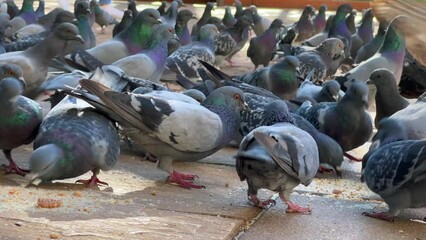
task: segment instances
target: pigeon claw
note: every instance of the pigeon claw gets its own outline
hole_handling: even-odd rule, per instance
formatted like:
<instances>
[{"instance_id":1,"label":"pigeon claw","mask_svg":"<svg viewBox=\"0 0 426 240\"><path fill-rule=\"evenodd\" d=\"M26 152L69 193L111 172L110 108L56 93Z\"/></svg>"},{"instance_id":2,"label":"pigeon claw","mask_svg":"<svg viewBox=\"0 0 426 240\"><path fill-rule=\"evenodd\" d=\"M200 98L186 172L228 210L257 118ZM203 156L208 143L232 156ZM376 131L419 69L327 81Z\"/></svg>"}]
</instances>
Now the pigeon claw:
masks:
<instances>
[{"instance_id":1,"label":"pigeon claw","mask_svg":"<svg viewBox=\"0 0 426 240\"><path fill-rule=\"evenodd\" d=\"M395 217L394 216L390 216L387 212L381 212L375 213L363 212L362 215L373 218L384 220L393 223L395 221Z\"/></svg>"},{"instance_id":2,"label":"pigeon claw","mask_svg":"<svg viewBox=\"0 0 426 240\"><path fill-rule=\"evenodd\" d=\"M167 183L175 183L179 186L183 188L189 189L193 188L196 189L200 189L205 188L205 186L199 185L193 183L194 178L198 178L198 176L197 175L189 174L184 174L174 171L169 175L169 176L167 179Z\"/></svg>"},{"instance_id":3,"label":"pigeon claw","mask_svg":"<svg viewBox=\"0 0 426 240\"><path fill-rule=\"evenodd\" d=\"M285 203L289 206L288 207L286 211L288 213L296 213L311 214L312 212L312 211L311 207L303 207L299 205L295 204L290 201L288 201Z\"/></svg>"},{"instance_id":4,"label":"pigeon claw","mask_svg":"<svg viewBox=\"0 0 426 240\"><path fill-rule=\"evenodd\" d=\"M26 174L30 172L30 170L24 169L23 169L19 167L13 162L12 162L6 167L6 171L5 174L16 174L20 175L24 177Z\"/></svg>"},{"instance_id":5,"label":"pigeon claw","mask_svg":"<svg viewBox=\"0 0 426 240\"><path fill-rule=\"evenodd\" d=\"M78 180L74 183L80 183L84 184L88 187L96 186L101 185L109 186L108 183L104 182L99 180L96 175L93 175L90 179L86 180Z\"/></svg>"},{"instance_id":6,"label":"pigeon claw","mask_svg":"<svg viewBox=\"0 0 426 240\"><path fill-rule=\"evenodd\" d=\"M259 200L256 195L249 195L248 198L249 202L253 204L254 206L265 209L276 205L276 201L272 199L270 199L263 201Z\"/></svg>"},{"instance_id":7,"label":"pigeon claw","mask_svg":"<svg viewBox=\"0 0 426 240\"><path fill-rule=\"evenodd\" d=\"M362 162L362 159L359 159L355 157L350 154L345 152L344 155L346 157L352 162Z\"/></svg>"}]
</instances>

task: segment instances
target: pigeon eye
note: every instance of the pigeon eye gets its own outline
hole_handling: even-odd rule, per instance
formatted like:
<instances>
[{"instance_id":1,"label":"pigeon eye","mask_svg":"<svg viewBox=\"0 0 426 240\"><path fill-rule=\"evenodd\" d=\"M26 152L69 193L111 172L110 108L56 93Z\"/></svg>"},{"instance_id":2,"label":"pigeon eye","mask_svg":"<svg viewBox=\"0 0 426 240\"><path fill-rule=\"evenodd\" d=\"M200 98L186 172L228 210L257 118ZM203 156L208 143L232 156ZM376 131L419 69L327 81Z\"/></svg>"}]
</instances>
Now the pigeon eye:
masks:
<instances>
[{"instance_id":1,"label":"pigeon eye","mask_svg":"<svg viewBox=\"0 0 426 240\"><path fill-rule=\"evenodd\" d=\"M168 30L171 34L173 30L170 28Z\"/></svg>"},{"instance_id":2,"label":"pigeon eye","mask_svg":"<svg viewBox=\"0 0 426 240\"><path fill-rule=\"evenodd\" d=\"M237 93L235 96L234 94L234 99L239 100L240 98L240 97Z\"/></svg>"},{"instance_id":3,"label":"pigeon eye","mask_svg":"<svg viewBox=\"0 0 426 240\"><path fill-rule=\"evenodd\" d=\"M150 17L154 17L153 14L149 14Z\"/></svg>"},{"instance_id":4,"label":"pigeon eye","mask_svg":"<svg viewBox=\"0 0 426 240\"><path fill-rule=\"evenodd\" d=\"M7 74L12 75L14 75L14 72L11 70L10 69L7 73Z\"/></svg>"}]
</instances>

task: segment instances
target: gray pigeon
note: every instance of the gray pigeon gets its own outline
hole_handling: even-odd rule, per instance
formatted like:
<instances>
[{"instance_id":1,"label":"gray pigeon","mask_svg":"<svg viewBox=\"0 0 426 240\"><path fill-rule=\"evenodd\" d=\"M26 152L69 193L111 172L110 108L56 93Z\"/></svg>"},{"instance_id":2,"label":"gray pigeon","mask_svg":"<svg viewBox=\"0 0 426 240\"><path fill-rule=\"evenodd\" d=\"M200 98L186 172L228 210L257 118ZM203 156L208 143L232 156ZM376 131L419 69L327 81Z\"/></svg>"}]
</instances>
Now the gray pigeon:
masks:
<instances>
[{"instance_id":1,"label":"gray pigeon","mask_svg":"<svg viewBox=\"0 0 426 240\"><path fill-rule=\"evenodd\" d=\"M311 183L319 167L319 160L318 151L314 139L306 132L288 123L281 123L270 126L266 126L257 128L251 132L243 139L236 157L236 169L241 181L247 180L248 188L247 195L250 202L254 205L263 208L276 203L272 200L261 201L257 197L258 189L265 188L279 193L280 199L288 205L287 212L310 213L312 209L299 206L291 202L289 198L292 191L300 183L307 186Z\"/></svg>"},{"instance_id":2,"label":"gray pigeon","mask_svg":"<svg viewBox=\"0 0 426 240\"><path fill-rule=\"evenodd\" d=\"M386 144L365 158L363 164L363 178L370 189L374 192L380 195L389 207L388 212L378 212L374 213L364 212L363 215L393 222L395 218L406 208L420 208L426 206L426 140L407 140Z\"/></svg>"},{"instance_id":3,"label":"gray pigeon","mask_svg":"<svg viewBox=\"0 0 426 240\"><path fill-rule=\"evenodd\" d=\"M324 30L322 32L318 33L307 39L301 42L301 45L315 47L322 43L322 42L328 38L328 34L329 30L332 26L332 22L334 17L334 15L332 15L327 18L327 19Z\"/></svg>"},{"instance_id":4,"label":"gray pigeon","mask_svg":"<svg viewBox=\"0 0 426 240\"><path fill-rule=\"evenodd\" d=\"M328 38L316 48L302 52L296 56L300 60L300 65L301 77L305 79L312 70L315 70L311 79L314 82L323 82L326 78L330 76L332 72L332 66L333 62L340 60L341 56L345 57L344 48L344 43L340 39L336 38Z\"/></svg>"},{"instance_id":5,"label":"gray pigeon","mask_svg":"<svg viewBox=\"0 0 426 240\"><path fill-rule=\"evenodd\" d=\"M166 59L168 55L168 45L169 41L173 39L178 40L173 27L165 24L160 25L153 34L148 49L144 50L137 54L122 58L111 64L122 69L126 75L138 78L149 80L153 82L159 83L161 77L163 73L165 67Z\"/></svg>"},{"instance_id":6,"label":"gray pigeon","mask_svg":"<svg viewBox=\"0 0 426 240\"><path fill-rule=\"evenodd\" d=\"M113 38L115 36L131 25L133 19L133 15L131 10L125 10L122 18L120 22L120 23L114 26L112 34Z\"/></svg>"},{"instance_id":7,"label":"gray pigeon","mask_svg":"<svg viewBox=\"0 0 426 240\"><path fill-rule=\"evenodd\" d=\"M376 112L375 123L376 127L377 127L381 119L388 117L400 110L403 109L409 105L408 101L400 95L393 73L386 69L382 68L376 70L371 74L370 78L367 82L375 85L377 89L376 96L375 94Z\"/></svg>"},{"instance_id":8,"label":"gray pigeon","mask_svg":"<svg viewBox=\"0 0 426 240\"><path fill-rule=\"evenodd\" d=\"M389 117L381 120L378 126L378 130L374 137L370 150L376 149L382 146L387 143L396 141L401 140L420 140L426 137L426 125L424 124L424 120L426 116L426 94L424 94L418 98L416 102L410 104L405 108L395 113Z\"/></svg>"},{"instance_id":9,"label":"gray pigeon","mask_svg":"<svg viewBox=\"0 0 426 240\"><path fill-rule=\"evenodd\" d=\"M324 31L324 30L326 26L326 13L325 13L328 9L327 5L326 4L322 4L319 8L318 13L312 20L314 28L314 35Z\"/></svg>"},{"instance_id":10,"label":"gray pigeon","mask_svg":"<svg viewBox=\"0 0 426 240\"><path fill-rule=\"evenodd\" d=\"M370 8L363 13L363 17L362 18L361 23L357 28L357 34L362 40L363 44L365 44L369 42L373 37L374 26L373 25L373 19L374 17L373 10Z\"/></svg>"},{"instance_id":11,"label":"gray pigeon","mask_svg":"<svg viewBox=\"0 0 426 240\"><path fill-rule=\"evenodd\" d=\"M260 36L261 35L268 29L269 29L272 22L270 19L263 17L259 14L256 6L253 5L249 7L248 6L247 10L251 10L253 13L252 18L253 16L253 31L255 32L256 36Z\"/></svg>"},{"instance_id":12,"label":"gray pigeon","mask_svg":"<svg viewBox=\"0 0 426 240\"><path fill-rule=\"evenodd\" d=\"M267 30L260 35L251 39L249 47L247 51L247 55L255 66L254 70L260 65L267 67L269 63L273 58L277 42L278 42L277 36L280 30L283 26L283 22L279 19L275 19Z\"/></svg>"},{"instance_id":13,"label":"gray pigeon","mask_svg":"<svg viewBox=\"0 0 426 240\"><path fill-rule=\"evenodd\" d=\"M379 26L378 31L375 37L359 49L357 53L356 57L354 61L355 64L358 64L368 59L374 55L380 48L383 43L386 32L388 25L388 23L384 22L380 22Z\"/></svg>"},{"instance_id":14,"label":"gray pigeon","mask_svg":"<svg viewBox=\"0 0 426 240\"><path fill-rule=\"evenodd\" d=\"M305 80L301 85L297 91L296 95L296 99L303 101L308 100L314 104L322 102L336 102L340 100L344 96L344 92L340 90L340 85L337 81L333 80L329 80L325 82L322 86L315 85L309 80Z\"/></svg>"},{"instance_id":15,"label":"gray pigeon","mask_svg":"<svg viewBox=\"0 0 426 240\"><path fill-rule=\"evenodd\" d=\"M183 174L173 170L172 161L196 161L212 154L220 149L231 141L234 134L238 128L240 119L239 110L247 107L242 90L232 87L224 87L214 90L201 105L191 104L179 101L171 101L135 94L125 94L114 92L108 88L89 80L81 80L80 85L101 99L89 102L96 105L98 109L102 111L110 109L107 113L110 117L119 116L117 120L123 130L123 134L142 147L148 152L158 158L158 167L169 173L168 182L175 183L184 188L200 188L203 187L192 183L195 175Z\"/></svg>"},{"instance_id":16,"label":"gray pigeon","mask_svg":"<svg viewBox=\"0 0 426 240\"><path fill-rule=\"evenodd\" d=\"M166 11L167 3L167 1L162 1L160 6L157 9L160 14L160 15L164 15ZM132 4L134 4L135 5L134 9L136 9L136 6L134 0L129 0L129 7L131 3Z\"/></svg>"},{"instance_id":17,"label":"gray pigeon","mask_svg":"<svg viewBox=\"0 0 426 240\"><path fill-rule=\"evenodd\" d=\"M332 20L330 28L328 32L328 38L332 37L341 39L344 42L345 46L345 55L346 57L350 56L350 52L351 46L352 35L348 28L348 27L345 21L345 16L350 13L351 13L353 7L349 4L345 3L340 5L336 11L336 13Z\"/></svg>"},{"instance_id":18,"label":"gray pigeon","mask_svg":"<svg viewBox=\"0 0 426 240\"><path fill-rule=\"evenodd\" d=\"M214 40L219 34L218 28L212 24L208 24L201 27L198 41L195 41L178 49L173 53L166 59L166 68L174 73L183 75L191 79L195 79L199 78L197 70L202 64L197 60L202 60L211 64L214 64L215 60L214 45Z\"/></svg>"},{"instance_id":19,"label":"gray pigeon","mask_svg":"<svg viewBox=\"0 0 426 240\"><path fill-rule=\"evenodd\" d=\"M101 8L96 2L96 0L91 0L90 5L95 4L94 8L95 16L95 22L101 27L102 31L102 33L105 33L105 27L111 25L119 24L119 22L110 14L106 11Z\"/></svg>"},{"instance_id":20,"label":"gray pigeon","mask_svg":"<svg viewBox=\"0 0 426 240\"><path fill-rule=\"evenodd\" d=\"M28 171L17 166L13 160L11 154L12 150L22 145L31 143L35 137L40 124L43 118L43 112L41 106L36 102L21 95L22 91L22 83L15 78L7 77L7 78L0 80L0 106L2 113L0 116L0 147L9 162L7 169L7 173L14 173L24 176ZM5 68L3 64L0 68L4 71Z\"/></svg>"},{"instance_id":21,"label":"gray pigeon","mask_svg":"<svg viewBox=\"0 0 426 240\"><path fill-rule=\"evenodd\" d=\"M197 36L202 26L206 25L208 20L212 17L211 13L215 6L213 2L207 2L203 13L201 17L197 22L197 23L193 25L191 32L191 36L198 38Z\"/></svg>"},{"instance_id":22,"label":"gray pigeon","mask_svg":"<svg viewBox=\"0 0 426 240\"><path fill-rule=\"evenodd\" d=\"M317 104L306 110L302 106L298 113L303 117L304 117L319 130L337 141L345 152L349 151L362 145L369 140L372 133L373 128L371 116L369 114L366 110L367 106L368 88L367 84L361 81L354 81L349 89L341 100L336 103L324 102Z\"/></svg>"},{"instance_id":23,"label":"gray pigeon","mask_svg":"<svg viewBox=\"0 0 426 240\"><path fill-rule=\"evenodd\" d=\"M235 78L246 83L266 89L272 92L279 97L283 99L292 99L296 94L297 89L300 84L299 60L293 56L286 56L278 62L271 66L259 69L251 73L241 76Z\"/></svg>"},{"instance_id":24,"label":"gray pigeon","mask_svg":"<svg viewBox=\"0 0 426 240\"><path fill-rule=\"evenodd\" d=\"M225 11L224 16L222 20L223 24L227 27L229 27L233 26L236 22L237 21L235 17L234 19L233 13L232 15L231 8L229 6L225 6Z\"/></svg>"},{"instance_id":25,"label":"gray pigeon","mask_svg":"<svg viewBox=\"0 0 426 240\"><path fill-rule=\"evenodd\" d=\"M37 88L46 80L48 67L51 59L61 53L69 41L78 41L83 42L82 38L79 34L78 29L75 25L68 23L62 23L43 41L32 47L24 51L13 52L0 55L0 63L13 63L19 65L23 70L24 79L27 84L27 86L24 91L23 95L34 98L38 95Z\"/></svg>"},{"instance_id":26,"label":"gray pigeon","mask_svg":"<svg viewBox=\"0 0 426 240\"><path fill-rule=\"evenodd\" d=\"M355 24L355 18L357 14L357 10L355 9L354 8L346 18L345 21L348 29L352 35L356 33L357 30Z\"/></svg>"},{"instance_id":27,"label":"gray pigeon","mask_svg":"<svg viewBox=\"0 0 426 240\"><path fill-rule=\"evenodd\" d=\"M112 169L117 162L120 152L119 135L114 123L100 113L90 105L82 100L67 96L47 114L40 127L40 129L34 142L34 151L30 157L30 166L32 173L37 174L30 180L40 179L45 182L47 181L58 180L77 177L89 171L93 171L93 176L88 180L77 180L79 182L90 186L100 184L109 185L99 180L97 176L101 170L106 171Z\"/></svg>"},{"instance_id":28,"label":"gray pigeon","mask_svg":"<svg viewBox=\"0 0 426 240\"><path fill-rule=\"evenodd\" d=\"M295 25L296 33L297 31L297 36L295 40L297 42L302 42L302 41L311 37L315 34L314 26L312 21L311 18L315 13L315 8L309 5L307 5L304 9L298 21Z\"/></svg>"},{"instance_id":29,"label":"gray pigeon","mask_svg":"<svg viewBox=\"0 0 426 240\"><path fill-rule=\"evenodd\" d=\"M187 9L182 9L184 10L179 11L177 18L175 27L175 31L179 39L180 44L183 46L189 44L192 40L191 41L191 36L188 27L188 22L192 19L196 19L196 18L193 13L193 12Z\"/></svg>"}]
</instances>

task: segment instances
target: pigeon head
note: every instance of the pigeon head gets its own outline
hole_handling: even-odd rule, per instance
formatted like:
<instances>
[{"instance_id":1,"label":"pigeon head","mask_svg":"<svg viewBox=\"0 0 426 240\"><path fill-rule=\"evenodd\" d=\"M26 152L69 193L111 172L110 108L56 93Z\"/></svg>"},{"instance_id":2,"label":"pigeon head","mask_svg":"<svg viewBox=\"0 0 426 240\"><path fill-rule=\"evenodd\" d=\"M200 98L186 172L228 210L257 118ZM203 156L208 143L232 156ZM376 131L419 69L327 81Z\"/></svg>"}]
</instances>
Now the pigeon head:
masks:
<instances>
[{"instance_id":1,"label":"pigeon head","mask_svg":"<svg viewBox=\"0 0 426 240\"><path fill-rule=\"evenodd\" d=\"M182 92L182 93L194 99L200 103L202 103L206 98L205 94L202 92L196 89L189 89Z\"/></svg>"},{"instance_id":2,"label":"pigeon head","mask_svg":"<svg viewBox=\"0 0 426 240\"><path fill-rule=\"evenodd\" d=\"M211 12L214 8L215 4L212 2L208 2L205 7L205 11L207 11Z\"/></svg>"},{"instance_id":3,"label":"pigeon head","mask_svg":"<svg viewBox=\"0 0 426 240\"><path fill-rule=\"evenodd\" d=\"M333 80L330 80L325 82L321 91L323 91L326 95L327 96L333 99L337 102L338 101L340 96L339 94L341 89L340 90L340 85L337 81Z\"/></svg>"},{"instance_id":4,"label":"pigeon head","mask_svg":"<svg viewBox=\"0 0 426 240\"><path fill-rule=\"evenodd\" d=\"M363 14L363 21L367 20L368 19L372 19L374 16L372 9L373 8L370 8L366 10Z\"/></svg>"},{"instance_id":5,"label":"pigeon head","mask_svg":"<svg viewBox=\"0 0 426 240\"><path fill-rule=\"evenodd\" d=\"M335 172L338 178L342 176L342 172L341 165L344 159L344 154L342 149L338 143L332 138L325 134L318 132L316 137L316 141L319 152L320 165L324 168L329 169Z\"/></svg>"},{"instance_id":6,"label":"pigeon head","mask_svg":"<svg viewBox=\"0 0 426 240\"><path fill-rule=\"evenodd\" d=\"M56 26L60 24L61 23L67 22L71 23L74 22L75 18L75 15L69 11L62 11L58 13L53 24L53 26Z\"/></svg>"},{"instance_id":7,"label":"pigeon head","mask_svg":"<svg viewBox=\"0 0 426 240\"><path fill-rule=\"evenodd\" d=\"M365 82L357 80L353 80L348 90L340 102L344 102L348 100L358 104L362 106L366 109L368 106L368 86Z\"/></svg>"},{"instance_id":8,"label":"pigeon head","mask_svg":"<svg viewBox=\"0 0 426 240\"><path fill-rule=\"evenodd\" d=\"M231 109L240 110L245 110L249 111L250 110L246 102L245 103L245 99L243 91L235 87L229 86L225 86L216 89L210 93L210 94L203 103L202 105L205 106L216 106L214 107L223 106L227 106Z\"/></svg>"},{"instance_id":9,"label":"pigeon head","mask_svg":"<svg viewBox=\"0 0 426 240\"><path fill-rule=\"evenodd\" d=\"M16 78L15 78L8 77L0 81L0 98L3 99L13 99L21 94L23 90L22 85ZM4 101L0 101L1 102L3 102Z\"/></svg>"},{"instance_id":10,"label":"pigeon head","mask_svg":"<svg viewBox=\"0 0 426 240\"><path fill-rule=\"evenodd\" d=\"M336 16L339 16L340 20L343 16L343 19L347 14L351 13L352 9L353 9L351 5L346 3L341 5L340 5L336 11Z\"/></svg>"},{"instance_id":11,"label":"pigeon head","mask_svg":"<svg viewBox=\"0 0 426 240\"><path fill-rule=\"evenodd\" d=\"M31 184L34 180L48 176L58 162L64 159L65 155L62 149L55 144L47 144L36 149L31 155L29 160L31 172L36 174L35 175L29 184Z\"/></svg>"},{"instance_id":12,"label":"pigeon head","mask_svg":"<svg viewBox=\"0 0 426 240\"><path fill-rule=\"evenodd\" d=\"M79 35L79 31L77 27L73 24L69 23L62 23L54 30L53 34L57 36L60 39L68 41L72 41L73 40L78 41L84 44L84 42L83 38Z\"/></svg>"},{"instance_id":13,"label":"pigeon head","mask_svg":"<svg viewBox=\"0 0 426 240\"><path fill-rule=\"evenodd\" d=\"M18 65L11 63L7 63L9 64L1 64L0 67L0 80L8 77L15 78L19 81L20 81L23 87L23 90L26 86L26 83L23 78L23 72L22 68Z\"/></svg>"},{"instance_id":14,"label":"pigeon head","mask_svg":"<svg viewBox=\"0 0 426 240\"><path fill-rule=\"evenodd\" d=\"M193 11L191 11L187 9L180 10L177 16L176 24L182 25L186 25L187 24L189 20L193 19L197 19L196 18L192 12Z\"/></svg>"},{"instance_id":15,"label":"pigeon head","mask_svg":"<svg viewBox=\"0 0 426 240\"><path fill-rule=\"evenodd\" d=\"M320 13L324 13L328 10L328 6L324 4L322 4L321 6L320 4L319 11Z\"/></svg>"},{"instance_id":16,"label":"pigeon head","mask_svg":"<svg viewBox=\"0 0 426 240\"><path fill-rule=\"evenodd\" d=\"M128 19L132 19L133 18L133 14L131 10L125 10L123 14L123 18Z\"/></svg>"},{"instance_id":17,"label":"pigeon head","mask_svg":"<svg viewBox=\"0 0 426 240\"><path fill-rule=\"evenodd\" d=\"M91 12L89 8L90 8L89 3L85 1L76 1L74 5L74 12L76 16L79 15L89 15Z\"/></svg>"},{"instance_id":18,"label":"pigeon head","mask_svg":"<svg viewBox=\"0 0 426 240\"><path fill-rule=\"evenodd\" d=\"M392 72L384 68L374 70L367 82L375 85L378 87L385 86L391 85L389 84L396 85L396 82L394 76Z\"/></svg>"},{"instance_id":19,"label":"pigeon head","mask_svg":"<svg viewBox=\"0 0 426 240\"><path fill-rule=\"evenodd\" d=\"M280 28L284 27L283 22L281 19L274 19L272 23L271 24L270 28L276 29L280 29Z\"/></svg>"},{"instance_id":20,"label":"pigeon head","mask_svg":"<svg viewBox=\"0 0 426 240\"><path fill-rule=\"evenodd\" d=\"M344 50L345 46L342 40L338 38L328 38L318 46L318 51L322 52L323 53L330 54L333 60L335 60L344 55Z\"/></svg>"},{"instance_id":21,"label":"pigeon head","mask_svg":"<svg viewBox=\"0 0 426 240\"><path fill-rule=\"evenodd\" d=\"M177 2L179 8L182 7L186 6L185 5L183 1L181 0L174 0L174 2Z\"/></svg>"},{"instance_id":22,"label":"pigeon head","mask_svg":"<svg viewBox=\"0 0 426 240\"><path fill-rule=\"evenodd\" d=\"M149 8L140 12L134 21L134 23L137 23L145 25L152 25L161 24L162 22L160 13L155 9Z\"/></svg>"},{"instance_id":23,"label":"pigeon head","mask_svg":"<svg viewBox=\"0 0 426 240\"><path fill-rule=\"evenodd\" d=\"M252 16L248 15L242 15L237 21L235 25L242 29L243 29L247 27L252 26L254 22L254 18Z\"/></svg>"},{"instance_id":24,"label":"pigeon head","mask_svg":"<svg viewBox=\"0 0 426 240\"><path fill-rule=\"evenodd\" d=\"M150 48L154 48L155 47L162 41L168 42L169 41L173 39L179 41L179 39L175 32L175 30L171 25L167 24L161 24L153 31L152 36L148 44Z\"/></svg>"},{"instance_id":25,"label":"pigeon head","mask_svg":"<svg viewBox=\"0 0 426 240\"><path fill-rule=\"evenodd\" d=\"M303 9L302 15L308 16L310 17L314 15L315 13L315 8L310 5L306 5L308 6L305 6L304 11Z\"/></svg>"},{"instance_id":26,"label":"pigeon head","mask_svg":"<svg viewBox=\"0 0 426 240\"><path fill-rule=\"evenodd\" d=\"M219 35L219 31L217 27L215 25L211 24L206 24L200 28L200 30L198 38L199 41L203 41L208 40L214 41L215 38Z\"/></svg>"}]
</instances>

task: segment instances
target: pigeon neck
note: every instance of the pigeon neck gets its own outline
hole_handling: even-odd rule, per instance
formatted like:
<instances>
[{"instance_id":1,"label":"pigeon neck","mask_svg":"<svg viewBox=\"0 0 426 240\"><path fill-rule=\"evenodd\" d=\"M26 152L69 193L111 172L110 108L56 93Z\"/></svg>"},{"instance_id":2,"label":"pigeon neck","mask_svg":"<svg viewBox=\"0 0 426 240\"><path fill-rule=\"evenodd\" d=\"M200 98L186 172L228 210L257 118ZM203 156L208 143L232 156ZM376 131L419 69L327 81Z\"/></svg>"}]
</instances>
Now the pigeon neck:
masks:
<instances>
[{"instance_id":1,"label":"pigeon neck","mask_svg":"<svg viewBox=\"0 0 426 240\"><path fill-rule=\"evenodd\" d=\"M385 83L377 84L376 86L377 90L376 95L376 100L379 99L390 99L388 98L394 99L401 96L400 95L399 90L398 90L395 79L387 79L390 80Z\"/></svg>"},{"instance_id":2,"label":"pigeon neck","mask_svg":"<svg viewBox=\"0 0 426 240\"><path fill-rule=\"evenodd\" d=\"M211 10L209 9L205 9L205 11L203 13L202 17L200 19L201 22L207 22L211 17Z\"/></svg>"},{"instance_id":3,"label":"pigeon neck","mask_svg":"<svg viewBox=\"0 0 426 240\"><path fill-rule=\"evenodd\" d=\"M34 1L28 0L24 0L20 12L32 12L34 11L33 4Z\"/></svg>"},{"instance_id":4,"label":"pigeon neck","mask_svg":"<svg viewBox=\"0 0 426 240\"><path fill-rule=\"evenodd\" d=\"M383 44L379 51L379 52L383 53L388 52L397 52L404 51L405 49L405 42L403 37L395 31L393 27L389 26L389 27L386 33Z\"/></svg>"},{"instance_id":5,"label":"pigeon neck","mask_svg":"<svg viewBox=\"0 0 426 240\"><path fill-rule=\"evenodd\" d=\"M211 111L215 113L220 117L222 124L223 135L222 144L226 144L230 142L235 134L238 130L240 123L240 116L239 111L236 105L232 100L228 100L225 96L221 95L217 96L211 94L203 101L202 105Z\"/></svg>"},{"instance_id":6,"label":"pigeon neck","mask_svg":"<svg viewBox=\"0 0 426 240\"><path fill-rule=\"evenodd\" d=\"M360 35L363 39L369 37L371 37L373 34L373 22L372 18L369 17L365 19L364 20L361 24L358 30L358 35Z\"/></svg>"},{"instance_id":7,"label":"pigeon neck","mask_svg":"<svg viewBox=\"0 0 426 240\"><path fill-rule=\"evenodd\" d=\"M345 37L349 37L351 35L348 28L345 20L345 16L342 14L337 14L333 19L333 23L330 29L330 33L334 35L341 35Z\"/></svg>"},{"instance_id":8,"label":"pigeon neck","mask_svg":"<svg viewBox=\"0 0 426 240\"><path fill-rule=\"evenodd\" d=\"M117 35L116 37L124 42L128 50L131 54L135 54L141 51L147 47L148 41L151 35L152 31L152 27L139 23L140 24L134 23L131 25L125 30Z\"/></svg>"},{"instance_id":9,"label":"pigeon neck","mask_svg":"<svg viewBox=\"0 0 426 240\"><path fill-rule=\"evenodd\" d=\"M164 66L168 53L168 39L163 39L159 42L154 42L151 44L151 48L145 53L152 59L153 59L157 66Z\"/></svg>"}]
</instances>

